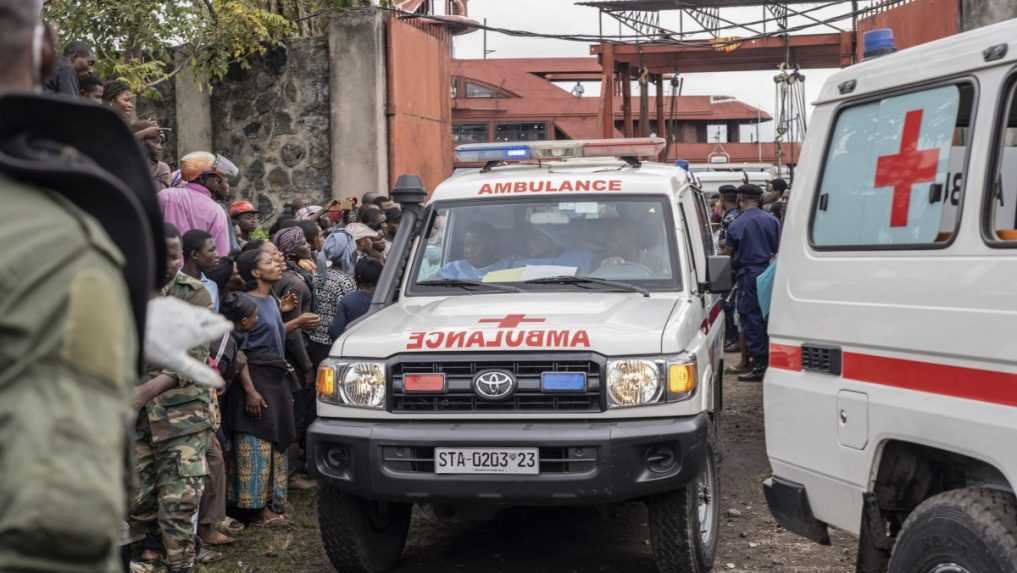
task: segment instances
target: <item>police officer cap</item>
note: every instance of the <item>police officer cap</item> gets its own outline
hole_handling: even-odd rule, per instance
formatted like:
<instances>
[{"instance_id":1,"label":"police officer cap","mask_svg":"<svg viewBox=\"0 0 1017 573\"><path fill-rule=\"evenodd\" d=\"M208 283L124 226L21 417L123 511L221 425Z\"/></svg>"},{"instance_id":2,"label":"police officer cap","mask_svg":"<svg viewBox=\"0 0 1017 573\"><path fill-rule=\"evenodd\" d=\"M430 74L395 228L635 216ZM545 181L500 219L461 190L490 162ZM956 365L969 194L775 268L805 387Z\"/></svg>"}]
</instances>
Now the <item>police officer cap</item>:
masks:
<instances>
[{"instance_id":1,"label":"police officer cap","mask_svg":"<svg viewBox=\"0 0 1017 573\"><path fill-rule=\"evenodd\" d=\"M738 193L738 189L735 185L726 184L719 187L718 191L721 196L726 199L732 200L736 199Z\"/></svg>"},{"instance_id":2,"label":"police officer cap","mask_svg":"<svg viewBox=\"0 0 1017 573\"><path fill-rule=\"evenodd\" d=\"M742 196L753 197L761 197L763 193L762 189L758 186L754 184L742 184L738 189L738 194Z\"/></svg>"},{"instance_id":3,"label":"police officer cap","mask_svg":"<svg viewBox=\"0 0 1017 573\"><path fill-rule=\"evenodd\" d=\"M775 191L780 192L786 191L788 189L788 185L786 181L782 178L777 178L771 181L771 185Z\"/></svg>"}]
</instances>

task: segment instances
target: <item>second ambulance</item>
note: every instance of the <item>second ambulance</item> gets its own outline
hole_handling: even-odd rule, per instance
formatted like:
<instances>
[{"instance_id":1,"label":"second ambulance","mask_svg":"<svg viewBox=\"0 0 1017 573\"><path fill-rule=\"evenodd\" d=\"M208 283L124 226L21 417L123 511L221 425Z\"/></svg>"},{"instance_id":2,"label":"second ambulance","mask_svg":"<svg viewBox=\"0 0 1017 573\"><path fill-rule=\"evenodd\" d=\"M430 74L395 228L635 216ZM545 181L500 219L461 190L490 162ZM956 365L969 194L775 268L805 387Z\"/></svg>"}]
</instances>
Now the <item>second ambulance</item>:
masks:
<instances>
[{"instance_id":1,"label":"second ambulance","mask_svg":"<svg viewBox=\"0 0 1017 573\"><path fill-rule=\"evenodd\" d=\"M828 525L859 536L858 571L909 573L1012 573L1017 571L1017 333L1017 67L1017 19L854 65L833 76L824 86L812 116L781 243L770 316L770 367L765 380L766 439L773 475L764 485L772 512L787 529L828 544Z\"/></svg>"}]
</instances>

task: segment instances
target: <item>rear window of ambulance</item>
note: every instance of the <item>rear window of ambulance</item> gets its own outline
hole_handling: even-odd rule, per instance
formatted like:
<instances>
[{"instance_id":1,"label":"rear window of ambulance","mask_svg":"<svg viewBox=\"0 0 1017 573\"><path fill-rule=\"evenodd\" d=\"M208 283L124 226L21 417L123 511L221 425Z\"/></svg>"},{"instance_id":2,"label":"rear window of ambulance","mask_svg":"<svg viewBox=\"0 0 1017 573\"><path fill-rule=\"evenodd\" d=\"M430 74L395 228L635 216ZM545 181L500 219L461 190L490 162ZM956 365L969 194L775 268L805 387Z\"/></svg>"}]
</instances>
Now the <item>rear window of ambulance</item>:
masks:
<instances>
[{"instance_id":1,"label":"rear window of ambulance","mask_svg":"<svg viewBox=\"0 0 1017 573\"><path fill-rule=\"evenodd\" d=\"M963 179L970 136L968 127L973 108L974 88L969 84L956 84L891 95L846 107L838 113L824 160L821 180L812 210L811 241L816 249L851 250L901 249L940 247L950 244L959 224Z\"/></svg>"}]
</instances>

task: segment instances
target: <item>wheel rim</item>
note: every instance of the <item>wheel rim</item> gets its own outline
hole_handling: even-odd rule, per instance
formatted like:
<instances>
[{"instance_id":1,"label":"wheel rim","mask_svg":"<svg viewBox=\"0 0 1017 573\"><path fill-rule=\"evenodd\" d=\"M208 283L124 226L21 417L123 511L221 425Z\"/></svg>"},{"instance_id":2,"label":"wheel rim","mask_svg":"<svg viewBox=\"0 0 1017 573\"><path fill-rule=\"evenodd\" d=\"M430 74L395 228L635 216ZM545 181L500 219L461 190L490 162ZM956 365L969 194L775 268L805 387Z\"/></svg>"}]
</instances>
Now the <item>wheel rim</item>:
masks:
<instances>
[{"instance_id":1,"label":"wheel rim","mask_svg":"<svg viewBox=\"0 0 1017 573\"><path fill-rule=\"evenodd\" d=\"M948 563L944 564L940 564L928 570L928 573L971 573L968 569L960 565L953 563Z\"/></svg>"},{"instance_id":2,"label":"wheel rim","mask_svg":"<svg viewBox=\"0 0 1017 573\"><path fill-rule=\"evenodd\" d=\"M710 547L713 539L713 522L715 518L715 497L713 488L714 480L714 472L712 456L707 456L706 463L697 483L697 509L701 541L704 548Z\"/></svg>"}]
</instances>

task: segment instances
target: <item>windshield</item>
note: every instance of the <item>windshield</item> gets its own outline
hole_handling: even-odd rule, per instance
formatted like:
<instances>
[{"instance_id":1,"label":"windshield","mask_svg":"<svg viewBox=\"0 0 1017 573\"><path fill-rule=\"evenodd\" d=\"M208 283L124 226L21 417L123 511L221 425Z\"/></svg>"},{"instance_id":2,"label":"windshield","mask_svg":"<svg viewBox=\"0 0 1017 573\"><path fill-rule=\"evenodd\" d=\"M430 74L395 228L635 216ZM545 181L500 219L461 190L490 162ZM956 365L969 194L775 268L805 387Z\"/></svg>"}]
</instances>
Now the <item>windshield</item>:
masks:
<instances>
[{"instance_id":1,"label":"windshield","mask_svg":"<svg viewBox=\"0 0 1017 573\"><path fill-rule=\"evenodd\" d=\"M416 285L426 290L456 285L468 292L493 289L472 288L508 284L515 290L560 289L609 290L631 285L647 289L679 289L677 259L672 247L673 226L670 209L663 198L592 199L584 197L582 201L540 200L486 201L437 206L430 219L425 248L419 249L415 266ZM551 281L541 280L553 277L568 279ZM578 281L570 277L596 279Z\"/></svg>"}]
</instances>

